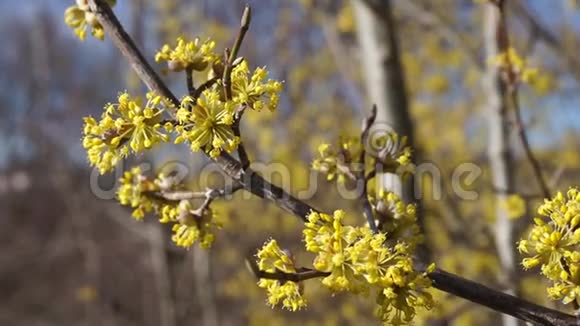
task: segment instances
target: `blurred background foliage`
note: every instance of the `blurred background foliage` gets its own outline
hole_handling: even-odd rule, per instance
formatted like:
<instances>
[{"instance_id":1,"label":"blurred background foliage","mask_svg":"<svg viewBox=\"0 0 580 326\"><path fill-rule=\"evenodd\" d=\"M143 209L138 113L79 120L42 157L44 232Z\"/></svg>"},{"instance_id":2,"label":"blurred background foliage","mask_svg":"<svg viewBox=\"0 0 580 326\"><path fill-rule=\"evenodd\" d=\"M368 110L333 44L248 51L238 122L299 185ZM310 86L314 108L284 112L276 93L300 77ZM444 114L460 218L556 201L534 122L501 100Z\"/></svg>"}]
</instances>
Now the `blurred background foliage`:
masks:
<instances>
[{"instance_id":1,"label":"blurred background foliage","mask_svg":"<svg viewBox=\"0 0 580 326\"><path fill-rule=\"evenodd\" d=\"M98 198L90 188L91 180L109 190L121 173L96 180L89 170L79 141L82 115L99 115L104 104L115 99L118 91L145 92L142 85L107 39L103 43L90 39L80 44L63 22L62 14L72 0L32 0L24 2L0 1L0 138L0 324L5 325L263 325L336 325L376 323L370 301L347 295L332 296L313 281L305 284L309 308L296 314L268 307L244 261L249 252L271 237L299 254L301 246L301 223L271 204L238 192L232 200L214 202L224 227L210 251L177 249L169 240L168 231L154 221L136 222L114 200ZM487 144L482 75L488 63L482 51L482 10L472 0L398 0L393 3L420 162L431 162L441 170L443 197L433 199L432 190L440 184L431 178L420 180L429 246L437 266L500 289L506 286L497 260L493 241L494 199L485 152ZM267 176L275 183L283 183L295 194L315 182L319 190L308 202L324 210L361 211L357 201L341 199L334 184L328 184L308 167L318 144L358 133L361 119L371 106L365 95L355 30L356 24L351 1L335 0L253 1L253 25L240 53L254 66L267 66L274 78L285 81L280 110L272 114L246 115L241 129L252 160L285 165L289 176ZM512 42L541 73L535 83L520 90L524 116L533 146L554 189L564 190L578 182L580 115L578 85L580 66L575 56L580 49L580 20L575 1L520 0L509 14ZM179 35L215 38L220 49L233 42L244 2L227 0L119 0L115 11L149 59L163 43L172 42ZM442 293L434 293L440 305L418 317L416 324L437 320L457 325L488 325L498 321L498 314ZM186 146L167 146L125 163L123 169L140 162L150 162L156 171L167 167L167 160L187 165L190 182L201 189L199 171L209 163L202 155L192 155ZM453 193L449 180L454 168L465 161L480 165L484 173L470 188L479 192L478 200L463 200ZM533 196L539 192L520 150L516 154L517 192L528 195L522 225L528 224L539 201ZM524 298L548 306L543 281L533 273L520 273L518 281ZM176 75L166 76L176 94L185 94L185 79ZM307 265L311 257L298 254L298 259ZM210 183L221 183L217 176Z\"/></svg>"}]
</instances>

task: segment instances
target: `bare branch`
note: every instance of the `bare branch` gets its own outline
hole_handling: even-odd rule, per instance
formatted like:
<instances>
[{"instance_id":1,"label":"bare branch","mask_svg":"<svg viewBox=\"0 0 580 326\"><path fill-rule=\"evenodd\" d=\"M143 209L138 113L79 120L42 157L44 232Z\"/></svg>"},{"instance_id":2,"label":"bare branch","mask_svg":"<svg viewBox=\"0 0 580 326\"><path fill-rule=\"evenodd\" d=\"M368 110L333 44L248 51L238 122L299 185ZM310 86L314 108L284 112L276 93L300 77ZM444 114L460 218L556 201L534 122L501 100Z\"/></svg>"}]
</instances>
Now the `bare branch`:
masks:
<instances>
[{"instance_id":1,"label":"bare branch","mask_svg":"<svg viewBox=\"0 0 580 326\"><path fill-rule=\"evenodd\" d=\"M555 52L562 57L567 65L571 70L576 79L580 79L580 61L577 56L568 53L562 41L536 18L531 9L521 0L508 2L514 10L514 12L520 16L528 25L534 38L541 40L551 48Z\"/></svg>"},{"instance_id":2,"label":"bare branch","mask_svg":"<svg viewBox=\"0 0 580 326\"><path fill-rule=\"evenodd\" d=\"M361 138L360 136L361 147L361 151L359 161L361 165L361 170L359 174L359 178L363 183L363 191L361 196L363 203L363 212L370 227L374 234L379 232L377 227L371 205L369 201L368 194L367 182L368 180L365 174L365 147L368 141L368 137L369 131L376 119L377 115L377 109L376 104L372 106L371 113L368 117L363 120ZM376 172L376 168L374 171Z\"/></svg>"},{"instance_id":3,"label":"bare branch","mask_svg":"<svg viewBox=\"0 0 580 326\"><path fill-rule=\"evenodd\" d=\"M232 99L231 78L231 74L233 67L233 63L236 58L244 38L246 34L249 29L251 20L251 10L249 6L250 5L246 5L241 19L240 28L232 50L227 49L225 50L224 61L225 63L223 75L223 85L227 99Z\"/></svg>"},{"instance_id":4,"label":"bare branch","mask_svg":"<svg viewBox=\"0 0 580 326\"><path fill-rule=\"evenodd\" d=\"M240 125L242 117L245 111L245 105L236 112L235 120L232 128L235 136L240 138L239 143L237 149L238 155L243 169L247 169L250 165L250 160L242 140L241 141L241 136Z\"/></svg>"},{"instance_id":5,"label":"bare branch","mask_svg":"<svg viewBox=\"0 0 580 326\"><path fill-rule=\"evenodd\" d=\"M269 279L278 280L284 282L289 281L296 282L304 281L310 279L324 277L328 276L332 273L315 270L306 268L302 268L298 269L296 273L288 273L278 270L272 273L260 270L253 256L251 256L246 258L246 262L248 266L257 278Z\"/></svg>"},{"instance_id":6,"label":"bare branch","mask_svg":"<svg viewBox=\"0 0 580 326\"><path fill-rule=\"evenodd\" d=\"M532 168L535 177L540 187L542 194L543 198L551 198L551 193L547 183L542 172L539 162L533 153L530 146L526 130L523 121L521 113L521 108L519 102L517 91L513 86L510 91L510 96L514 111L515 115L516 123L517 130L520 141L525 152L527 158Z\"/></svg>"},{"instance_id":7,"label":"bare branch","mask_svg":"<svg viewBox=\"0 0 580 326\"><path fill-rule=\"evenodd\" d=\"M208 80L199 86L191 95L193 97L194 103L196 103L198 98L199 98L204 91L210 88L214 85L219 81L219 77L216 76Z\"/></svg>"},{"instance_id":8,"label":"bare branch","mask_svg":"<svg viewBox=\"0 0 580 326\"><path fill-rule=\"evenodd\" d=\"M531 323L539 325L557 325L561 326L568 325L577 325L577 319L573 316L531 303L513 296L487 287L478 283L457 276L439 269L427 275L433 282L433 286L438 289L482 305L489 308Z\"/></svg>"},{"instance_id":9,"label":"bare branch","mask_svg":"<svg viewBox=\"0 0 580 326\"><path fill-rule=\"evenodd\" d=\"M193 80L193 74L192 76L193 71L191 67L186 67L185 71L186 75L186 81L188 92L190 96L194 95L196 92L196 91Z\"/></svg>"},{"instance_id":10,"label":"bare branch","mask_svg":"<svg viewBox=\"0 0 580 326\"><path fill-rule=\"evenodd\" d=\"M149 64L118 20L107 3L103 0L89 0L90 10L96 14L97 18L115 45L127 59L141 80L146 84L149 89L170 100L175 107L180 107L180 102L161 79Z\"/></svg>"}]
</instances>

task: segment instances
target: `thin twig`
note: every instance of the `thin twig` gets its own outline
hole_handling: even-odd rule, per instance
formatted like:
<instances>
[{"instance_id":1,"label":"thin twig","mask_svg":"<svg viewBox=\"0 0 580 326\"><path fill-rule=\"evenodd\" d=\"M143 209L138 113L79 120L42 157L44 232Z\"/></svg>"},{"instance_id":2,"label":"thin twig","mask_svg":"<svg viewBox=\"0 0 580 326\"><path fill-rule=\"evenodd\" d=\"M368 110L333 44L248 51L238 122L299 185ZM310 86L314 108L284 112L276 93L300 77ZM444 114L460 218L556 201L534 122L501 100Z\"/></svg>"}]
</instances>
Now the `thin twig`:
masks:
<instances>
[{"instance_id":1,"label":"thin twig","mask_svg":"<svg viewBox=\"0 0 580 326\"><path fill-rule=\"evenodd\" d=\"M532 167L534 175L541 189L542 194L546 199L551 197L549 189L542 173L540 165L538 161L531 150L531 149L521 114L521 108L519 103L518 88L518 79L515 73L510 60L510 56L506 56L507 66L507 71L504 77L507 88L508 97L511 102L515 117L517 130L520 141L524 149L526 156ZM500 13L500 27L498 33L499 43L503 45L502 48L506 52L510 47L509 34L507 28L507 22L505 8L505 0L498 0L496 5Z\"/></svg>"},{"instance_id":2,"label":"thin twig","mask_svg":"<svg viewBox=\"0 0 580 326\"><path fill-rule=\"evenodd\" d=\"M547 27L543 25L539 19L537 19L531 9L521 0L514 1L509 1L509 3L517 14L527 23L530 29L530 33L536 38L541 40L557 54L557 56L562 57L574 77L578 80L580 80L580 61L577 56L566 51L566 47L563 41Z\"/></svg>"},{"instance_id":3,"label":"thin twig","mask_svg":"<svg viewBox=\"0 0 580 326\"><path fill-rule=\"evenodd\" d=\"M158 74L154 71L120 23L108 4L103 0L89 0L90 9L95 15L115 45L127 59L134 70L141 80L146 84L149 89L170 100L173 105L178 108L180 106L180 102L161 79Z\"/></svg>"},{"instance_id":4,"label":"thin twig","mask_svg":"<svg viewBox=\"0 0 580 326\"><path fill-rule=\"evenodd\" d=\"M367 180L365 173L365 158L366 156L365 147L367 143L369 131L373 124L376 119L377 113L377 109L376 105L373 105L371 112L369 116L363 120L362 131L360 139L361 145L361 151L359 159L361 165L361 169L358 180L363 182L363 191L361 197L363 204L363 213L371 229L375 234L379 232L376 223L370 202L368 196L368 189Z\"/></svg>"},{"instance_id":5,"label":"thin twig","mask_svg":"<svg viewBox=\"0 0 580 326\"><path fill-rule=\"evenodd\" d=\"M238 34L231 51L226 48L224 58L223 85L227 100L232 98L231 79L231 75L233 68L233 63L238 54L240 48L246 34L249 29L251 21L251 9L249 5L246 5L243 12L240 24L240 28Z\"/></svg>"},{"instance_id":6,"label":"thin twig","mask_svg":"<svg viewBox=\"0 0 580 326\"><path fill-rule=\"evenodd\" d=\"M194 85L192 72L193 74L193 70L191 67L187 67L185 70L186 76L186 80L188 92L190 96L191 96L196 93L196 89Z\"/></svg>"},{"instance_id":7,"label":"thin twig","mask_svg":"<svg viewBox=\"0 0 580 326\"><path fill-rule=\"evenodd\" d=\"M278 270L275 272L267 272L260 270L253 256L251 256L246 258L246 262L255 276L257 278L278 280L282 282L292 281L297 283L303 281L310 279L324 277L328 276L332 273L305 268L301 268L294 273L288 273Z\"/></svg>"},{"instance_id":8,"label":"thin twig","mask_svg":"<svg viewBox=\"0 0 580 326\"><path fill-rule=\"evenodd\" d=\"M210 88L214 85L219 81L219 77L214 77L201 84L191 95L195 103L204 91Z\"/></svg>"},{"instance_id":9,"label":"thin twig","mask_svg":"<svg viewBox=\"0 0 580 326\"><path fill-rule=\"evenodd\" d=\"M235 136L239 138L239 143L237 149L238 155L243 169L247 169L250 165L250 160L242 140L241 139L240 123L246 107L244 104L236 113L235 121L232 127Z\"/></svg>"},{"instance_id":10,"label":"thin twig","mask_svg":"<svg viewBox=\"0 0 580 326\"><path fill-rule=\"evenodd\" d=\"M243 12L240 24L240 28L231 52L226 47L224 55L224 61L225 63L223 77L223 83L226 99L231 100L233 96L231 81L231 74L235 64L234 64L243 41L246 34L249 29L251 21L251 10L248 4L246 5ZM233 125L233 131L235 136L239 138L239 143L237 147L237 151L243 170L247 169L250 165L250 160L242 140L241 139L240 122L247 106L243 105L236 113L235 121Z\"/></svg>"},{"instance_id":11,"label":"thin twig","mask_svg":"<svg viewBox=\"0 0 580 326\"><path fill-rule=\"evenodd\" d=\"M223 188L221 189L214 189L210 188L205 191L192 191L184 190L166 191L146 192L143 194L170 201L174 201L187 200L209 198L225 197L234 193L242 188L241 184L236 184L230 189Z\"/></svg>"},{"instance_id":12,"label":"thin twig","mask_svg":"<svg viewBox=\"0 0 580 326\"><path fill-rule=\"evenodd\" d=\"M532 167L533 172L538 183L540 187L542 194L544 198L551 198L551 193L543 174L539 162L533 153L530 146L526 130L524 126L517 92L516 87L511 87L509 92L515 115L516 123L517 130L520 141L524 149L527 159Z\"/></svg>"}]
</instances>

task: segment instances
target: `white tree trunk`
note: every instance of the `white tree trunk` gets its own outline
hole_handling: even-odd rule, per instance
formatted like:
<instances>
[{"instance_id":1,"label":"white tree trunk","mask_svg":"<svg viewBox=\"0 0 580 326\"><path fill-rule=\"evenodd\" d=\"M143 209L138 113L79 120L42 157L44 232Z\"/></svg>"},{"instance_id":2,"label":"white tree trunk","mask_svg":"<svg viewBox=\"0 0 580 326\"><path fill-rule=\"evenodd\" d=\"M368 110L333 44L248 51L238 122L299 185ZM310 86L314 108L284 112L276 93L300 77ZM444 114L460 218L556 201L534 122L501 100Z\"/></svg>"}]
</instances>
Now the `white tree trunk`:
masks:
<instances>
[{"instance_id":1,"label":"white tree trunk","mask_svg":"<svg viewBox=\"0 0 580 326\"><path fill-rule=\"evenodd\" d=\"M375 126L396 131L399 135L408 137L409 145L414 148L413 129L409 111L408 99L403 70L400 58L400 53L396 29L393 18L390 0L352 0L357 28L357 34L360 50L360 60L364 74L367 94L370 103L366 106L371 109L371 104L377 104L377 116ZM378 175L379 180L378 185L396 193L406 202L419 204L418 199L415 195L414 183L412 177L402 183L401 178L395 174L389 173ZM429 256L426 246L422 246L417 254L427 261ZM424 225L421 210L418 208L418 220L420 227L424 231ZM427 243L429 237L426 233Z\"/></svg>"},{"instance_id":2,"label":"white tree trunk","mask_svg":"<svg viewBox=\"0 0 580 326\"><path fill-rule=\"evenodd\" d=\"M513 225L503 204L509 193L513 192L514 187L513 163L509 135L509 115L506 98L507 90L506 84L501 79L500 72L497 67L489 65L485 72L483 83L483 88L487 103L488 130L489 134L488 153L493 187L496 192L496 208L495 241L506 283L511 285L514 281L514 268L517 267L515 259L515 240L513 234ZM502 40L500 31L502 22L500 11L495 4L487 3L484 8L484 41L486 58L494 58L506 47L505 40ZM503 314L503 326L514 326L518 325L517 319ZM517 288L515 285L507 290L510 294L515 294Z\"/></svg>"}]
</instances>

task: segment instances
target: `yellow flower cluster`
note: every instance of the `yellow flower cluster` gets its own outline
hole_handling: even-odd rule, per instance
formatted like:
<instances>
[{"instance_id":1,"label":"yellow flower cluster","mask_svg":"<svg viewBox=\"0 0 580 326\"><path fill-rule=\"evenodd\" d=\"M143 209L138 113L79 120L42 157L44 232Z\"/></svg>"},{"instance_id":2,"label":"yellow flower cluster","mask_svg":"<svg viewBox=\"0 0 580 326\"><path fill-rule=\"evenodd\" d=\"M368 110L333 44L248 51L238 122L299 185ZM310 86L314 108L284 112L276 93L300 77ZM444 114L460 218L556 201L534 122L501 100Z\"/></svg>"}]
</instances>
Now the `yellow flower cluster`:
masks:
<instances>
[{"instance_id":1,"label":"yellow flower cluster","mask_svg":"<svg viewBox=\"0 0 580 326\"><path fill-rule=\"evenodd\" d=\"M157 204L148 196L145 194L161 190L156 183L146 178L139 167L133 167L130 171L125 171L123 175L120 179L120 185L117 191L117 197L121 205L128 206L134 209L132 215L135 219L140 220L145 216L145 213L153 211Z\"/></svg>"},{"instance_id":2,"label":"yellow flower cluster","mask_svg":"<svg viewBox=\"0 0 580 326\"><path fill-rule=\"evenodd\" d=\"M580 304L580 228L578 228L580 221L580 192L575 188L571 188L565 196L560 192L550 200L546 199L544 203L538 209L538 214L545 218L534 218L535 223L529 233L528 238L519 242L518 247L519 251L527 256L522 263L527 270L541 264L541 273L552 281L552 286L548 288L548 295L555 300L561 300L566 304L575 301Z\"/></svg>"},{"instance_id":3,"label":"yellow flower cluster","mask_svg":"<svg viewBox=\"0 0 580 326\"><path fill-rule=\"evenodd\" d=\"M74 29L75 34L82 42L86 37L86 31L88 27L92 35L96 38L103 40L104 38L104 31L102 26L98 21L96 15L90 11L88 0L76 0L76 5L67 8L65 12L65 22L70 28ZM107 2L110 6L114 6L117 2L114 0L107 0Z\"/></svg>"},{"instance_id":4,"label":"yellow flower cluster","mask_svg":"<svg viewBox=\"0 0 580 326\"><path fill-rule=\"evenodd\" d=\"M327 143L319 145L318 150L319 157L315 158L311 165L313 169L326 174L329 181L335 178L341 183L349 179L354 180L363 167L361 166L360 155L363 148L360 142L360 137L340 137L336 146ZM400 137L396 132L386 132L375 137L371 137L365 145L366 149L366 154L370 155L380 166L381 172L387 172L396 173L404 176L413 171L412 156L412 152L411 147L407 146L407 137Z\"/></svg>"},{"instance_id":5,"label":"yellow flower cluster","mask_svg":"<svg viewBox=\"0 0 580 326\"><path fill-rule=\"evenodd\" d=\"M363 168L356 165L360 163L360 156L362 149L360 142L360 138L356 137L340 137L337 146L340 149L336 150L331 144L321 144L318 148L319 157L312 162L312 169L327 174L327 180L331 181L336 177L338 182L342 183L349 179L354 179L358 169Z\"/></svg>"},{"instance_id":6,"label":"yellow flower cluster","mask_svg":"<svg viewBox=\"0 0 580 326\"><path fill-rule=\"evenodd\" d=\"M535 80L538 74L538 70L534 68L530 68L527 63L526 60L521 57L513 47L511 47L504 52L491 59L490 62L501 69L508 74L509 80L516 79L513 81L518 82L530 83Z\"/></svg>"},{"instance_id":7,"label":"yellow flower cluster","mask_svg":"<svg viewBox=\"0 0 580 326\"><path fill-rule=\"evenodd\" d=\"M403 239L406 243L410 252L413 252L417 244L423 242L423 237L416 222L416 206L413 204L405 204L395 193L387 191L381 190L376 198L373 196L371 200L375 210L379 217L380 223L379 227L382 232L386 233L389 237L388 243L394 245L390 240L398 241Z\"/></svg>"},{"instance_id":8,"label":"yellow flower cluster","mask_svg":"<svg viewBox=\"0 0 580 326\"><path fill-rule=\"evenodd\" d=\"M404 174L408 172L412 171L412 151L411 147L407 145L408 140L406 136L401 137L395 132L387 132L386 134L382 134L372 137L368 140L367 148L369 148L369 152L378 162L382 164L382 168L383 172L387 172ZM403 167L402 173L399 169Z\"/></svg>"},{"instance_id":9,"label":"yellow flower cluster","mask_svg":"<svg viewBox=\"0 0 580 326\"><path fill-rule=\"evenodd\" d=\"M139 167L134 167L130 171L126 171L120 181L121 184L117 191L117 197L121 205L132 207L134 210L132 215L135 219L140 220L149 212L153 212L159 215L161 223L174 223L172 229L174 233L171 240L181 247L188 248L194 243L199 242L201 248L208 248L213 243L215 236L212 230L221 226L214 221L214 216L213 211L206 207L194 210L189 200L173 201L166 200L159 196L160 192L174 189L180 189L181 185L171 185L167 189L167 179L162 173L154 180L145 177Z\"/></svg>"},{"instance_id":10,"label":"yellow flower cluster","mask_svg":"<svg viewBox=\"0 0 580 326\"><path fill-rule=\"evenodd\" d=\"M215 239L215 234L212 230L221 228L221 225L214 220L215 214L208 206L202 209L193 210L191 202L186 200L182 200L177 207L173 206L164 206L162 216L161 223L167 223L171 222L175 223L172 228L173 233L172 241L181 247L188 248L195 242L199 242L200 247L205 249L209 248Z\"/></svg>"},{"instance_id":11,"label":"yellow flower cluster","mask_svg":"<svg viewBox=\"0 0 580 326\"><path fill-rule=\"evenodd\" d=\"M202 43L198 37L191 41L184 37L178 37L176 48L172 48L167 44L165 45L156 53L155 58L156 62L167 61L170 70L175 71L181 71L187 68L197 71L203 71L210 65L219 61L219 56L214 52L215 42L209 39L203 42Z\"/></svg>"},{"instance_id":12,"label":"yellow flower cluster","mask_svg":"<svg viewBox=\"0 0 580 326\"><path fill-rule=\"evenodd\" d=\"M306 228L303 232L307 250L317 255L314 261L314 266L317 270L331 273L321 282L333 291L350 291L356 293L368 294L372 290L376 290L377 302L380 306L377 311L378 315L386 324L397 325L409 322L419 307L430 308L432 304L432 297L426 290L431 284L426 274L434 269L431 265L426 273L415 272L411 255L413 246L400 239L392 246L386 246L390 236L385 233L373 234L368 227L343 226L342 221L345 215L343 211L337 210L332 216L325 214L312 212L308 217Z\"/></svg>"},{"instance_id":13,"label":"yellow flower cluster","mask_svg":"<svg viewBox=\"0 0 580 326\"><path fill-rule=\"evenodd\" d=\"M288 310L295 311L301 308L306 307L307 303L306 299L302 295L302 290L299 284L295 282L261 278L258 283L258 286L267 290L268 296L268 302L271 306L275 306L282 301L282 306ZM284 273L295 273L296 271L293 260L285 251L281 250L275 239L271 240L261 248L257 254L258 262L258 266L260 270L269 273L283 272Z\"/></svg>"},{"instance_id":14,"label":"yellow flower cluster","mask_svg":"<svg viewBox=\"0 0 580 326\"><path fill-rule=\"evenodd\" d=\"M282 83L276 80L267 79L268 74L265 68L256 68L251 77L249 68L246 60L242 60L238 65L233 68L231 76L233 99L234 103L240 105L245 105L255 110L259 111L266 106L270 111L274 111L278 108L279 97L278 93L282 91ZM267 98L265 101L263 97Z\"/></svg>"},{"instance_id":15,"label":"yellow flower cluster","mask_svg":"<svg viewBox=\"0 0 580 326\"><path fill-rule=\"evenodd\" d=\"M233 103L221 101L219 92L215 90L206 90L198 100L194 103L192 97L186 97L182 102L181 108L177 111L177 117L179 124L176 128L179 135L174 142L179 143L185 141L190 142L192 151L197 151L203 148L211 157L215 158L224 150L230 152L236 149L240 141L239 137L235 136L232 128L235 113Z\"/></svg>"},{"instance_id":16,"label":"yellow flower cluster","mask_svg":"<svg viewBox=\"0 0 580 326\"><path fill-rule=\"evenodd\" d=\"M161 105L161 97L151 93L147 93L147 102L144 106L140 98L132 98L127 92L119 95L117 104L107 104L99 122L92 117L84 117L83 146L86 150L90 164L97 167L102 174L112 170L117 163L131 152L136 153L150 148L155 144L168 141L169 136L160 131L162 114L164 110ZM171 126L165 126L166 129L171 129Z\"/></svg>"}]
</instances>

